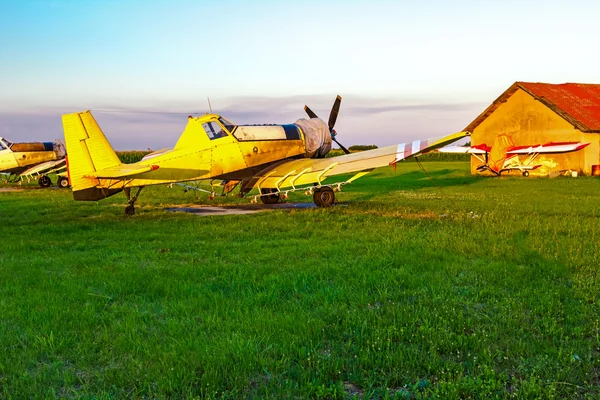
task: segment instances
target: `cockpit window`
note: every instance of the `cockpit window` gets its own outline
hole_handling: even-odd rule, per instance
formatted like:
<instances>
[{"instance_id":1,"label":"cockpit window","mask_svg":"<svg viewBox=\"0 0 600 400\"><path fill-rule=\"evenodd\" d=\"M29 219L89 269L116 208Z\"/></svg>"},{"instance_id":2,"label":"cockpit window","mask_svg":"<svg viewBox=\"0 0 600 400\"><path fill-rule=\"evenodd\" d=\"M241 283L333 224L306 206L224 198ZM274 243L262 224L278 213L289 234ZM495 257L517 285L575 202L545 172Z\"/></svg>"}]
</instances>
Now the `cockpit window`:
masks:
<instances>
[{"instance_id":1,"label":"cockpit window","mask_svg":"<svg viewBox=\"0 0 600 400\"><path fill-rule=\"evenodd\" d=\"M227 136L227 134L218 123L214 122L209 122L201 124L203 127L210 140L212 140Z\"/></svg>"},{"instance_id":2,"label":"cockpit window","mask_svg":"<svg viewBox=\"0 0 600 400\"><path fill-rule=\"evenodd\" d=\"M226 119L220 116L219 121L230 133L233 132L233 131L236 126L232 123Z\"/></svg>"},{"instance_id":3,"label":"cockpit window","mask_svg":"<svg viewBox=\"0 0 600 400\"><path fill-rule=\"evenodd\" d=\"M6 147L3 142L4 141L0 140L0 150L5 150L6 148Z\"/></svg>"},{"instance_id":4,"label":"cockpit window","mask_svg":"<svg viewBox=\"0 0 600 400\"><path fill-rule=\"evenodd\" d=\"M11 148L11 147L13 143L9 141L6 139L2 139L1 141L0 139L0 143L3 142L5 143L3 143L7 148Z\"/></svg>"}]
</instances>

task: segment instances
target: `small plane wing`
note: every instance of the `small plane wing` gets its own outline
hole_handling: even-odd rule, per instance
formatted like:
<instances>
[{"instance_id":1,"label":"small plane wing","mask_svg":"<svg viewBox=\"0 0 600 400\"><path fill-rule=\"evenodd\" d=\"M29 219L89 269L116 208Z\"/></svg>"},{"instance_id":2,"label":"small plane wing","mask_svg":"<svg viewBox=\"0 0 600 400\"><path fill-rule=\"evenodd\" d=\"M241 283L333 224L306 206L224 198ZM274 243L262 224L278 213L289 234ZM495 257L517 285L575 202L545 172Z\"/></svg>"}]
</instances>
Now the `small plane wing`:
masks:
<instances>
[{"instance_id":1,"label":"small plane wing","mask_svg":"<svg viewBox=\"0 0 600 400\"><path fill-rule=\"evenodd\" d=\"M467 136L469 132L460 132L443 137L421 140L355 153L335 157L320 159L301 159L285 161L267 168L256 175L244 186L248 188L252 187L273 188L293 187L311 183L319 183L330 176L362 171L369 171L378 167L393 165L399 161L410 156L415 156L441 147Z\"/></svg>"},{"instance_id":2,"label":"small plane wing","mask_svg":"<svg viewBox=\"0 0 600 400\"><path fill-rule=\"evenodd\" d=\"M158 169L158 165L141 165L143 166L122 164L121 165L93 172L84 176L84 178L111 179L118 179L131 177L137 175L148 172Z\"/></svg>"},{"instance_id":3,"label":"small plane wing","mask_svg":"<svg viewBox=\"0 0 600 400\"><path fill-rule=\"evenodd\" d=\"M521 146L515 146L511 148L507 149L507 154L520 154L543 153L560 153L576 151L584 148L591 143L571 142L550 142L543 145Z\"/></svg>"},{"instance_id":4,"label":"small plane wing","mask_svg":"<svg viewBox=\"0 0 600 400\"><path fill-rule=\"evenodd\" d=\"M450 153L471 154L485 154L486 150L482 148L478 147L460 146L446 146L448 147L443 147L438 149L437 151L441 153Z\"/></svg>"},{"instance_id":5,"label":"small plane wing","mask_svg":"<svg viewBox=\"0 0 600 400\"><path fill-rule=\"evenodd\" d=\"M559 153L575 151L582 149L589 145L591 143L571 142L550 142L542 145L536 144L537 145L516 146L508 147L506 153L509 154L521 154L544 153ZM474 146L449 146L438 149L439 152L444 153L483 154L491 152L491 147L484 144Z\"/></svg>"},{"instance_id":6,"label":"small plane wing","mask_svg":"<svg viewBox=\"0 0 600 400\"><path fill-rule=\"evenodd\" d=\"M36 165L18 174L22 176L27 176L35 174L49 173L53 169L59 169L65 162L64 157L63 159L51 161L44 162Z\"/></svg>"}]
</instances>

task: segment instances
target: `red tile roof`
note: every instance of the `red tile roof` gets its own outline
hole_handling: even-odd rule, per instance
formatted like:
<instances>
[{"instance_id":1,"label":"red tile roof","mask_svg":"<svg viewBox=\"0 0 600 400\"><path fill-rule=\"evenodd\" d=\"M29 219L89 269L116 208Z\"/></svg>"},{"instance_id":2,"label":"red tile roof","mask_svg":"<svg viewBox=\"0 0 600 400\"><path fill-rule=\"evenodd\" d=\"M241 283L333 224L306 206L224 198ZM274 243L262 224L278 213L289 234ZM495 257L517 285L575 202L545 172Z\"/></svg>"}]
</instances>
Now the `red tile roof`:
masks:
<instances>
[{"instance_id":1,"label":"red tile roof","mask_svg":"<svg viewBox=\"0 0 600 400\"><path fill-rule=\"evenodd\" d=\"M471 132L486 118L519 89L522 89L544 104L580 130L586 132L600 132L600 84L586 84L572 83L556 84L521 82L516 82L508 89L465 129Z\"/></svg>"}]
</instances>

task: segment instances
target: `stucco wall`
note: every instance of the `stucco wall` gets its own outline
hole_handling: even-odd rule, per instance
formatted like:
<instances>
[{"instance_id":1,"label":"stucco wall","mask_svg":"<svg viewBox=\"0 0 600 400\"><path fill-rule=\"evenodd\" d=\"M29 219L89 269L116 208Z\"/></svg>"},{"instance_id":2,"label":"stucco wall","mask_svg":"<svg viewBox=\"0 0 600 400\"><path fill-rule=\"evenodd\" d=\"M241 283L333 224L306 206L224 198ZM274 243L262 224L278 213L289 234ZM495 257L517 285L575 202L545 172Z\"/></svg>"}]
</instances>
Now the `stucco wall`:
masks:
<instances>
[{"instance_id":1,"label":"stucco wall","mask_svg":"<svg viewBox=\"0 0 600 400\"><path fill-rule=\"evenodd\" d=\"M580 141L584 143L591 143L588 147L580 151L561 154L546 154L538 156L533 165L542 164L541 168L531 171L531 175L547 175L552 172L568 169L574 170L589 175L593 164L600 164L599 159L600 149L599 142L600 134L587 134L583 133L550 109L523 90L519 89L502 104L473 131L471 139L473 145L483 144L492 145L497 134L507 134L511 135L515 145L526 145L543 144L551 142ZM482 163L472 156L471 165L471 173L476 174L476 167ZM525 156L520 156L521 160L525 160Z\"/></svg>"}]
</instances>

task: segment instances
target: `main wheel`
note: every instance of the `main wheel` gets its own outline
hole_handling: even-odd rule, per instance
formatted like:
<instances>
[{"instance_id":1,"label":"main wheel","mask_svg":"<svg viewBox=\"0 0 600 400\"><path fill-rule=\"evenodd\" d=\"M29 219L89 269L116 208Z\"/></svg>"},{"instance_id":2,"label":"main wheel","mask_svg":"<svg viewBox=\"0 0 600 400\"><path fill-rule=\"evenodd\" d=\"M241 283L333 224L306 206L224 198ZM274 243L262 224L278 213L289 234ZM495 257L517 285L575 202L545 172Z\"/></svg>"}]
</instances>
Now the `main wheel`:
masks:
<instances>
[{"instance_id":1,"label":"main wheel","mask_svg":"<svg viewBox=\"0 0 600 400\"><path fill-rule=\"evenodd\" d=\"M131 216L135 214L135 209L134 205L129 204L125 209L125 214L129 216Z\"/></svg>"},{"instance_id":2,"label":"main wheel","mask_svg":"<svg viewBox=\"0 0 600 400\"><path fill-rule=\"evenodd\" d=\"M44 175L38 179L38 183L41 187L45 188L50 187L52 183L50 178L48 176Z\"/></svg>"},{"instance_id":3,"label":"main wheel","mask_svg":"<svg viewBox=\"0 0 600 400\"><path fill-rule=\"evenodd\" d=\"M523 171L522 173L523 177L527 177L529 176L529 172L527 171Z\"/></svg>"},{"instance_id":4,"label":"main wheel","mask_svg":"<svg viewBox=\"0 0 600 400\"><path fill-rule=\"evenodd\" d=\"M68 188L69 186L69 179L66 177L62 176L58 178L57 183L60 188Z\"/></svg>"},{"instance_id":5,"label":"main wheel","mask_svg":"<svg viewBox=\"0 0 600 400\"><path fill-rule=\"evenodd\" d=\"M314 203L319 207L330 207L334 204L335 200L335 195L333 190L327 186L323 186L325 187L318 188L314 191L313 196Z\"/></svg>"},{"instance_id":6,"label":"main wheel","mask_svg":"<svg viewBox=\"0 0 600 400\"><path fill-rule=\"evenodd\" d=\"M260 199L263 204L273 204L277 203L280 199L280 194L279 194L277 189L273 188L268 188L264 189L261 189L261 193L264 196L260 196ZM274 193L267 196L263 194Z\"/></svg>"}]
</instances>

